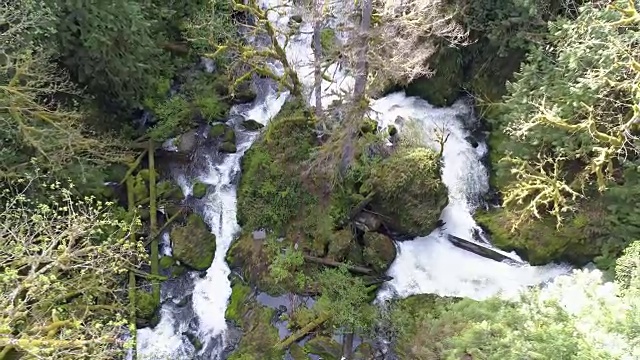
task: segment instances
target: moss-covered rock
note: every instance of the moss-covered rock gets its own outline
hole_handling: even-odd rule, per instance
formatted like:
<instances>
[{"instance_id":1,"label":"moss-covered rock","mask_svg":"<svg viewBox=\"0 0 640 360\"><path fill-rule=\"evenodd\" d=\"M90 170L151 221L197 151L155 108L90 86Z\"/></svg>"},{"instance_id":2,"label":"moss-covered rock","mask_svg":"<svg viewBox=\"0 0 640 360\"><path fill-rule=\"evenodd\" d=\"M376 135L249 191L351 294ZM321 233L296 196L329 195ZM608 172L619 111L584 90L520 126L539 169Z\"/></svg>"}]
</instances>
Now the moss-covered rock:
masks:
<instances>
[{"instance_id":1,"label":"moss-covered rock","mask_svg":"<svg viewBox=\"0 0 640 360\"><path fill-rule=\"evenodd\" d=\"M175 226L171 232L171 238L173 245L173 254L175 259L195 270L204 270L208 269L212 262L214 257L216 246L216 240L215 235L210 232L203 219L197 214L192 214L188 217L186 225Z\"/></svg>"},{"instance_id":2,"label":"moss-covered rock","mask_svg":"<svg viewBox=\"0 0 640 360\"><path fill-rule=\"evenodd\" d=\"M446 47L440 50L430 61L431 67L436 73L429 77L419 78L408 85L405 90L408 96L417 96L428 101L431 104L435 106L449 106L458 98L463 86L463 66L462 55L458 49Z\"/></svg>"},{"instance_id":3,"label":"moss-covered rock","mask_svg":"<svg viewBox=\"0 0 640 360\"><path fill-rule=\"evenodd\" d=\"M163 269L168 269L174 265L175 264L175 260L170 256L162 256L159 261L159 266Z\"/></svg>"},{"instance_id":4,"label":"moss-covered rock","mask_svg":"<svg viewBox=\"0 0 640 360\"><path fill-rule=\"evenodd\" d=\"M177 148L179 152L186 154L191 153L196 147L198 143L197 131L191 130L184 133L177 138L176 143Z\"/></svg>"},{"instance_id":5,"label":"moss-covered rock","mask_svg":"<svg viewBox=\"0 0 640 360\"><path fill-rule=\"evenodd\" d=\"M238 283L233 285L232 289L232 293L225 314L225 319L232 321L237 324L241 324L243 315L244 315L245 308L249 301L249 297L251 293L251 287Z\"/></svg>"},{"instance_id":6,"label":"moss-covered rock","mask_svg":"<svg viewBox=\"0 0 640 360\"><path fill-rule=\"evenodd\" d=\"M562 226L557 227L555 218L549 216L542 219L523 222L511 232L513 225L516 220L516 215L503 209L495 209L488 212L480 212L475 216L479 224L489 232L492 243L496 246L507 251L513 251L533 265L540 265L552 262L560 262L564 261L581 266L589 262L602 253L603 242L598 240L600 234L607 231L603 222L605 216L604 209L592 208L590 213L585 212L572 215L566 220Z\"/></svg>"},{"instance_id":7,"label":"moss-covered rock","mask_svg":"<svg viewBox=\"0 0 640 360\"><path fill-rule=\"evenodd\" d=\"M157 195L163 199L166 200L178 202L185 198L181 188L171 181L164 180L157 183L156 187Z\"/></svg>"},{"instance_id":8,"label":"moss-covered rock","mask_svg":"<svg viewBox=\"0 0 640 360\"><path fill-rule=\"evenodd\" d=\"M373 134L377 132L377 127L378 125L376 121L368 118L364 120L360 126L360 132L363 134Z\"/></svg>"},{"instance_id":9,"label":"moss-covered rock","mask_svg":"<svg viewBox=\"0 0 640 360\"><path fill-rule=\"evenodd\" d=\"M327 256L337 261L342 261L348 257L352 246L356 242L354 236L350 230L345 229L336 232L331 236Z\"/></svg>"},{"instance_id":10,"label":"moss-covered rock","mask_svg":"<svg viewBox=\"0 0 640 360\"><path fill-rule=\"evenodd\" d=\"M224 153L234 153L237 151L237 147L235 143L227 141L224 141L220 146L220 151Z\"/></svg>"},{"instance_id":11,"label":"moss-covered rock","mask_svg":"<svg viewBox=\"0 0 640 360\"><path fill-rule=\"evenodd\" d=\"M218 138L224 135L227 127L228 126L222 123L216 123L211 126L208 133L210 138Z\"/></svg>"},{"instance_id":12,"label":"moss-covered rock","mask_svg":"<svg viewBox=\"0 0 640 360\"><path fill-rule=\"evenodd\" d=\"M365 245L363 253L365 263L374 269L379 272L383 272L387 270L395 259L396 255L396 248L392 240L387 236L383 234L371 232L364 233L364 239Z\"/></svg>"},{"instance_id":13,"label":"moss-covered rock","mask_svg":"<svg viewBox=\"0 0 640 360\"><path fill-rule=\"evenodd\" d=\"M232 102L234 104L241 104L253 102L257 96L256 92L252 90L250 86L247 85L242 87L237 91L234 94Z\"/></svg>"},{"instance_id":14,"label":"moss-covered rock","mask_svg":"<svg viewBox=\"0 0 640 360\"><path fill-rule=\"evenodd\" d=\"M353 355L353 360L369 360L374 359L375 355L375 353L373 347L370 343L364 342L359 345Z\"/></svg>"},{"instance_id":15,"label":"moss-covered rock","mask_svg":"<svg viewBox=\"0 0 640 360\"><path fill-rule=\"evenodd\" d=\"M247 360L251 359L272 360L282 360L286 351L276 349L275 345L279 342L278 330L272 325L271 321L274 317L275 311L259 304L255 299L252 299L244 305L239 325L243 329L243 334L236 350L229 356L228 360Z\"/></svg>"},{"instance_id":16,"label":"moss-covered rock","mask_svg":"<svg viewBox=\"0 0 640 360\"><path fill-rule=\"evenodd\" d=\"M414 148L399 151L375 166L367 185L375 194L371 205L376 212L382 215L384 220L388 227L405 234L414 235L428 234L435 226L439 218L441 211L446 205L448 200L446 188L441 180L441 162L438 154L429 149L421 148Z\"/></svg>"},{"instance_id":17,"label":"moss-covered rock","mask_svg":"<svg viewBox=\"0 0 640 360\"><path fill-rule=\"evenodd\" d=\"M307 342L304 346L305 351L310 354L315 354L326 360L340 360L342 353L342 346L334 340L328 337L321 336L317 336Z\"/></svg>"},{"instance_id":18,"label":"moss-covered rock","mask_svg":"<svg viewBox=\"0 0 640 360\"><path fill-rule=\"evenodd\" d=\"M252 131L256 131L264 127L264 125L255 120L251 119L247 119L249 120L244 120L241 125L247 130Z\"/></svg>"},{"instance_id":19,"label":"moss-covered rock","mask_svg":"<svg viewBox=\"0 0 640 360\"><path fill-rule=\"evenodd\" d=\"M136 290L136 316L141 319L147 320L151 320L160 304L156 301L151 293L143 290Z\"/></svg>"},{"instance_id":20,"label":"moss-covered rock","mask_svg":"<svg viewBox=\"0 0 640 360\"><path fill-rule=\"evenodd\" d=\"M194 183L192 192L193 196L200 199L201 198L205 196L207 191L207 185L199 181L198 181Z\"/></svg>"}]
</instances>

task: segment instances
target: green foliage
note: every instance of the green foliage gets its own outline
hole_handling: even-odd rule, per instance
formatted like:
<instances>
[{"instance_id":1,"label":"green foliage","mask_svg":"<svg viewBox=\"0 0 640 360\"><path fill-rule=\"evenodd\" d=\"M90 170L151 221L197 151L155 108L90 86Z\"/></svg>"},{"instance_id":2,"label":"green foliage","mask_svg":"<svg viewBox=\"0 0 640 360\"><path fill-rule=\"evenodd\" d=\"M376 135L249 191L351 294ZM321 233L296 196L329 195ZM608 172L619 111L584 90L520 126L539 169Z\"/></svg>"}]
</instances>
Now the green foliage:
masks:
<instances>
[{"instance_id":1,"label":"green foliage","mask_svg":"<svg viewBox=\"0 0 640 360\"><path fill-rule=\"evenodd\" d=\"M192 121L192 110L188 101L182 95L177 95L165 100L155 111L155 115L157 119L157 123L148 131L151 138L157 141L163 141L169 138L174 137L188 130L193 126Z\"/></svg>"},{"instance_id":2,"label":"green foliage","mask_svg":"<svg viewBox=\"0 0 640 360\"><path fill-rule=\"evenodd\" d=\"M299 271L305 263L302 252L289 248L288 248L283 251L279 251L269 266L270 276L276 284L300 289L304 289L309 281L303 272ZM276 242L270 245L275 246L279 249L278 243Z\"/></svg>"},{"instance_id":3,"label":"green foliage","mask_svg":"<svg viewBox=\"0 0 640 360\"><path fill-rule=\"evenodd\" d=\"M505 208L513 215L505 226L513 231L520 227L529 227L531 219L538 218L549 225L555 220L559 228L573 218L588 218L594 225L594 233L582 234L575 243L593 247L582 253L600 254L597 260L606 267L611 266L615 257L627 243L637 238L639 229L635 203L629 200L637 192L638 176L636 157L626 155L637 151L633 134L635 127L631 120L640 114L637 104L640 93L637 58L640 54L636 42L638 35L637 27L622 27L630 16L610 8L596 8L586 5L575 20L560 19L549 25L549 33L544 44L532 49L515 80L508 88L509 94L499 106L499 115L493 122L494 131L503 132L494 136L492 156L496 166L495 183L503 188ZM562 248L565 241L555 245Z\"/></svg>"},{"instance_id":4,"label":"green foliage","mask_svg":"<svg viewBox=\"0 0 640 360\"><path fill-rule=\"evenodd\" d=\"M209 123L224 120L226 117L229 109L229 105L224 101L216 94L198 94L194 102L204 119Z\"/></svg>"},{"instance_id":5,"label":"green foliage","mask_svg":"<svg viewBox=\"0 0 640 360\"><path fill-rule=\"evenodd\" d=\"M424 148L413 148L399 151L373 168L372 173L367 185L376 194L372 206L376 212L390 219L392 227L407 234L422 234L429 233L435 225L442 209L447 204L447 191L440 178L441 166L438 154L431 150Z\"/></svg>"},{"instance_id":6,"label":"green foliage","mask_svg":"<svg viewBox=\"0 0 640 360\"><path fill-rule=\"evenodd\" d=\"M634 291L636 292L640 291L640 241L635 241L628 246L621 257L617 259L616 266L616 283L618 283L623 291Z\"/></svg>"},{"instance_id":7,"label":"green foliage","mask_svg":"<svg viewBox=\"0 0 640 360\"><path fill-rule=\"evenodd\" d=\"M190 214L185 225L174 227L171 232L171 238L173 246L173 254L175 259L188 266L196 270L205 270L209 268L214 258L216 246L216 236L210 232L206 224L200 215L196 214Z\"/></svg>"},{"instance_id":8,"label":"green foliage","mask_svg":"<svg viewBox=\"0 0 640 360\"><path fill-rule=\"evenodd\" d=\"M320 32L320 42L323 54L328 55L332 55L332 53L336 51L338 45L337 42L338 41L334 29L330 28L323 28Z\"/></svg>"},{"instance_id":9,"label":"green foliage","mask_svg":"<svg viewBox=\"0 0 640 360\"><path fill-rule=\"evenodd\" d=\"M59 182L44 186L33 181L22 193L13 193L6 189L0 192L0 254L0 291L3 295L0 299L0 304L4 310L0 314L0 341L3 357L10 349L5 346L10 343L15 355L25 359L67 359L73 357L107 360L124 356L124 344L112 340L123 337L130 317L126 290L121 285L126 282L127 268L135 268L145 260L144 246L131 236L133 226L139 226L139 219L117 215L125 213L110 203L99 202L92 198L79 198L73 195L74 187L63 187ZM35 201L32 194L48 194L47 202Z\"/></svg>"},{"instance_id":10,"label":"green foliage","mask_svg":"<svg viewBox=\"0 0 640 360\"><path fill-rule=\"evenodd\" d=\"M77 82L87 86L88 90L104 105L125 110L141 103L143 99L164 87L156 85L158 81L163 82L166 75L173 71L168 55L157 45L162 36L157 34L158 28L153 17L148 8L139 1L131 0L119 0L107 2L60 0L46 0L56 10L57 22L56 41L61 60Z\"/></svg>"},{"instance_id":11,"label":"green foliage","mask_svg":"<svg viewBox=\"0 0 640 360\"><path fill-rule=\"evenodd\" d=\"M369 304L370 298L368 294L368 289L363 280L350 274L345 267L333 269L325 269L318 276L317 280L320 287L321 295L315 306L319 313L328 313L332 315L330 321L336 329L342 329L346 331L365 332L369 330L373 325L375 314L375 308Z\"/></svg>"}]
</instances>

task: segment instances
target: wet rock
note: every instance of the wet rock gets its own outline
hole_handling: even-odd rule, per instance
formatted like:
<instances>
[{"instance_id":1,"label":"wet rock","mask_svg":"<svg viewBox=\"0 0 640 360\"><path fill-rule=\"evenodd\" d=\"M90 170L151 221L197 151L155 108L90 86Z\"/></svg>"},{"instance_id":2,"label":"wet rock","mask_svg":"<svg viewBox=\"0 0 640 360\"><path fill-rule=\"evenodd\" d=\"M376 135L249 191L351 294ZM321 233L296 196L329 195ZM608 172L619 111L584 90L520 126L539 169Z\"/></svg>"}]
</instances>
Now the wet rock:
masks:
<instances>
[{"instance_id":1,"label":"wet rock","mask_svg":"<svg viewBox=\"0 0 640 360\"><path fill-rule=\"evenodd\" d=\"M203 345L199 338L194 334L190 332L183 332L182 335L186 336L189 341L194 347L196 352L200 351L202 349Z\"/></svg>"},{"instance_id":2,"label":"wet rock","mask_svg":"<svg viewBox=\"0 0 640 360\"><path fill-rule=\"evenodd\" d=\"M382 223L381 219L376 215L369 212L363 211L358 214L354 219L357 228L365 232L377 231L380 227Z\"/></svg>"},{"instance_id":3,"label":"wet rock","mask_svg":"<svg viewBox=\"0 0 640 360\"><path fill-rule=\"evenodd\" d=\"M197 181L193 186L193 196L199 199L204 197L206 195L207 189L207 185L199 181Z\"/></svg>"},{"instance_id":4,"label":"wet rock","mask_svg":"<svg viewBox=\"0 0 640 360\"><path fill-rule=\"evenodd\" d=\"M210 138L216 138L220 137L224 135L227 127L228 126L222 123L216 123L211 126L209 130L208 134Z\"/></svg>"},{"instance_id":5,"label":"wet rock","mask_svg":"<svg viewBox=\"0 0 640 360\"><path fill-rule=\"evenodd\" d=\"M471 145L473 148L477 148L479 144L478 142L473 136L469 135L470 136L465 137L465 141L466 141L471 144Z\"/></svg>"},{"instance_id":6,"label":"wet rock","mask_svg":"<svg viewBox=\"0 0 640 360\"><path fill-rule=\"evenodd\" d=\"M179 152L184 153L191 153L196 148L197 144L197 134L196 130L191 130L181 135L180 135L176 142L176 145Z\"/></svg>"},{"instance_id":7,"label":"wet rock","mask_svg":"<svg viewBox=\"0 0 640 360\"><path fill-rule=\"evenodd\" d=\"M198 214L192 214L188 217L186 225L178 226L174 227L171 233L171 237L173 245L173 257L185 265L196 270L204 270L208 269L213 260L216 248L215 235L210 232L203 220Z\"/></svg>"},{"instance_id":8,"label":"wet rock","mask_svg":"<svg viewBox=\"0 0 640 360\"><path fill-rule=\"evenodd\" d=\"M387 133L388 131L389 136L393 137L394 136L398 133L398 131L397 127L393 125L389 125L387 128Z\"/></svg>"},{"instance_id":9,"label":"wet rock","mask_svg":"<svg viewBox=\"0 0 640 360\"><path fill-rule=\"evenodd\" d=\"M245 85L247 86L242 86L234 95L232 102L234 104L241 104L250 103L254 101L257 96L256 92L251 89L249 85Z\"/></svg>"},{"instance_id":10,"label":"wet rock","mask_svg":"<svg viewBox=\"0 0 640 360\"><path fill-rule=\"evenodd\" d=\"M256 131L264 127L264 125L252 119L248 119L248 120L243 121L241 125L247 130L252 131Z\"/></svg>"},{"instance_id":11,"label":"wet rock","mask_svg":"<svg viewBox=\"0 0 640 360\"><path fill-rule=\"evenodd\" d=\"M237 150L236 144L231 142L223 142L220 147L220 151L224 153L235 153Z\"/></svg>"},{"instance_id":12,"label":"wet rock","mask_svg":"<svg viewBox=\"0 0 640 360\"><path fill-rule=\"evenodd\" d=\"M319 336L312 339L305 344L304 348L306 352L311 354L315 354L319 356L324 360L338 360L341 358L342 350L342 346L331 338L322 336Z\"/></svg>"},{"instance_id":13,"label":"wet rock","mask_svg":"<svg viewBox=\"0 0 640 360\"><path fill-rule=\"evenodd\" d=\"M303 19L301 15L293 15L290 17L290 21L291 20L295 22L300 23L304 20Z\"/></svg>"},{"instance_id":14,"label":"wet rock","mask_svg":"<svg viewBox=\"0 0 640 360\"><path fill-rule=\"evenodd\" d=\"M266 231L261 229L261 230L254 231L252 234L254 240L265 240L267 236L267 235Z\"/></svg>"},{"instance_id":15,"label":"wet rock","mask_svg":"<svg viewBox=\"0 0 640 360\"><path fill-rule=\"evenodd\" d=\"M378 272L383 272L387 270L395 259L397 253L396 248L392 240L387 236L383 234L370 232L364 234L364 238L365 246L363 252L364 261L375 270Z\"/></svg>"}]
</instances>

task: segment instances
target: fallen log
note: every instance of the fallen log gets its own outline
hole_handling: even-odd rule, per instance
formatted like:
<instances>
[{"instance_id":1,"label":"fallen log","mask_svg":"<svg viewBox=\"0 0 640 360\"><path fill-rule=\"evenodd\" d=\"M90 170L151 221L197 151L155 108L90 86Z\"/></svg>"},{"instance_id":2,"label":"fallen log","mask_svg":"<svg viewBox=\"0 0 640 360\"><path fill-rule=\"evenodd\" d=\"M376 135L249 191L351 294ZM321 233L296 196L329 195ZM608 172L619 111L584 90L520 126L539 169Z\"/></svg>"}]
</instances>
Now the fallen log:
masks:
<instances>
[{"instance_id":1,"label":"fallen log","mask_svg":"<svg viewBox=\"0 0 640 360\"><path fill-rule=\"evenodd\" d=\"M288 348L292 344L305 336L330 318L330 315L327 313L321 315L315 320L311 322L301 329L297 331L279 343L275 346L277 349L282 350Z\"/></svg>"},{"instance_id":2,"label":"fallen log","mask_svg":"<svg viewBox=\"0 0 640 360\"><path fill-rule=\"evenodd\" d=\"M350 271L354 273L365 275L373 275L377 273L373 269L361 266L351 265L344 263L324 258L321 258L308 255L303 255L305 260L311 262L332 267L339 267L344 266Z\"/></svg>"},{"instance_id":3,"label":"fallen log","mask_svg":"<svg viewBox=\"0 0 640 360\"><path fill-rule=\"evenodd\" d=\"M500 250L492 248L486 245L461 238L453 235L447 234L448 239L451 243L457 247L468 251L480 256L501 262L506 260L517 263L522 264L526 263L513 255Z\"/></svg>"}]
</instances>

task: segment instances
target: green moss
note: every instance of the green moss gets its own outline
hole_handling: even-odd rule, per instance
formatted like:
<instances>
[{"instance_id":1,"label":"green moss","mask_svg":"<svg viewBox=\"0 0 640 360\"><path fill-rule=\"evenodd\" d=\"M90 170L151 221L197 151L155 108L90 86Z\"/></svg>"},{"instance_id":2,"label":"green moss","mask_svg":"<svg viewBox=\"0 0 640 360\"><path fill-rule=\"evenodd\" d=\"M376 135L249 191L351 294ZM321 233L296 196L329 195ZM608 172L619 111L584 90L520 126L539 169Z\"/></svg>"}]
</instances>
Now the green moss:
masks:
<instances>
[{"instance_id":1,"label":"green moss","mask_svg":"<svg viewBox=\"0 0 640 360\"><path fill-rule=\"evenodd\" d=\"M285 226L297 214L303 205L312 201L312 196L303 188L300 176L300 164L308 158L315 139L313 133L312 122L302 108L295 104L287 103L280 113L267 127L265 132L247 152L242 160L242 175L238 192L238 217L240 224L249 230L265 228L277 231L283 230Z\"/></svg>"},{"instance_id":2,"label":"green moss","mask_svg":"<svg viewBox=\"0 0 640 360\"><path fill-rule=\"evenodd\" d=\"M217 124L213 124L209 130L209 137L212 138L216 138L221 137L225 133L227 125L226 125L222 123L215 123Z\"/></svg>"},{"instance_id":3,"label":"green moss","mask_svg":"<svg viewBox=\"0 0 640 360\"><path fill-rule=\"evenodd\" d=\"M234 144L235 144L236 140L236 136L235 132L233 128L229 126L225 126L225 130L223 138L224 143L225 142L230 142Z\"/></svg>"},{"instance_id":4,"label":"green moss","mask_svg":"<svg viewBox=\"0 0 640 360\"><path fill-rule=\"evenodd\" d=\"M387 129L387 132L389 136L395 136L398 132L397 128L393 125L389 125Z\"/></svg>"},{"instance_id":5,"label":"green moss","mask_svg":"<svg viewBox=\"0 0 640 360\"><path fill-rule=\"evenodd\" d=\"M362 134L372 134L377 132L377 122L369 118L366 118L362 123L360 127L360 130Z\"/></svg>"},{"instance_id":6,"label":"green moss","mask_svg":"<svg viewBox=\"0 0 640 360\"><path fill-rule=\"evenodd\" d=\"M159 261L159 264L162 269L167 269L171 267L175 264L175 260L170 256L162 256Z\"/></svg>"},{"instance_id":7,"label":"green moss","mask_svg":"<svg viewBox=\"0 0 640 360\"><path fill-rule=\"evenodd\" d=\"M235 153L237 150L236 144L232 142L224 141L220 146L220 151L226 153Z\"/></svg>"},{"instance_id":8,"label":"green moss","mask_svg":"<svg viewBox=\"0 0 640 360\"><path fill-rule=\"evenodd\" d=\"M212 262L214 257L216 246L216 240L215 235L210 232L203 220L198 214L191 214L187 220L187 224L174 227L171 233L171 237L173 245L173 254L175 259L195 270L204 270L208 269Z\"/></svg>"},{"instance_id":9,"label":"green moss","mask_svg":"<svg viewBox=\"0 0 640 360\"><path fill-rule=\"evenodd\" d=\"M329 248L327 256L333 259L338 261L342 261L349 256L350 249L355 242L355 240L351 230L341 230L336 232L331 236L329 244Z\"/></svg>"},{"instance_id":10,"label":"green moss","mask_svg":"<svg viewBox=\"0 0 640 360\"><path fill-rule=\"evenodd\" d=\"M245 307L249 299L248 298L251 293L251 287L241 284L235 284L232 288L232 293L225 314L225 318L234 322L237 324L241 324L243 313L244 315Z\"/></svg>"},{"instance_id":11,"label":"green moss","mask_svg":"<svg viewBox=\"0 0 640 360\"><path fill-rule=\"evenodd\" d=\"M207 191L207 185L199 181L197 181L193 186L193 196L200 199L201 198L205 196Z\"/></svg>"},{"instance_id":12,"label":"green moss","mask_svg":"<svg viewBox=\"0 0 640 360\"><path fill-rule=\"evenodd\" d=\"M547 217L541 220L532 220L521 224L511 233L512 226L517 216L502 209L496 209L491 211L478 213L476 216L477 222L489 231L494 245L506 251L514 251L533 265L540 265L556 261L566 261L578 265L584 265L600 254L602 250L602 243L594 239L593 235L601 232L602 228L604 215L599 211L590 215L582 214L571 216L562 227L557 228L555 218Z\"/></svg>"},{"instance_id":13,"label":"green moss","mask_svg":"<svg viewBox=\"0 0 640 360\"><path fill-rule=\"evenodd\" d=\"M305 352L318 355L323 359L328 360L340 360L342 351L341 345L334 340L328 337L321 336L317 336L307 342L304 346Z\"/></svg>"},{"instance_id":14,"label":"green moss","mask_svg":"<svg viewBox=\"0 0 640 360\"><path fill-rule=\"evenodd\" d=\"M368 180L370 188L376 193L371 205L376 213L383 215L385 223L390 227L405 234L415 235L426 234L433 230L442 210L447 204L447 191L441 180L441 162L438 154L431 150L423 148L417 148L399 151L375 166L372 170L372 177Z\"/></svg>"},{"instance_id":15,"label":"green moss","mask_svg":"<svg viewBox=\"0 0 640 360\"><path fill-rule=\"evenodd\" d=\"M365 263L377 271L382 272L386 271L394 260L396 256L396 249L392 240L387 236L383 234L371 232L366 232L364 236L365 247L363 251L364 259Z\"/></svg>"},{"instance_id":16,"label":"green moss","mask_svg":"<svg viewBox=\"0 0 640 360\"><path fill-rule=\"evenodd\" d=\"M200 351L202 349L203 345L200 339L194 334L190 332L184 332L183 335L185 335L191 344L193 345L196 352Z\"/></svg>"},{"instance_id":17,"label":"green moss","mask_svg":"<svg viewBox=\"0 0 640 360\"><path fill-rule=\"evenodd\" d=\"M149 196L149 190L145 181L143 175L139 174L138 175L134 177L133 192L134 190L134 201L137 202L148 198Z\"/></svg>"},{"instance_id":18,"label":"green moss","mask_svg":"<svg viewBox=\"0 0 640 360\"><path fill-rule=\"evenodd\" d=\"M143 290L136 290L136 316L141 319L150 320L154 315L159 305L155 300L151 293Z\"/></svg>"},{"instance_id":19,"label":"green moss","mask_svg":"<svg viewBox=\"0 0 640 360\"><path fill-rule=\"evenodd\" d=\"M408 96L417 96L426 100L431 104L435 106L449 106L457 99L462 89L463 81L463 63L462 55L458 49L454 48L444 47L430 60L430 67L436 71L431 77L418 79L408 85L405 90Z\"/></svg>"},{"instance_id":20,"label":"green moss","mask_svg":"<svg viewBox=\"0 0 640 360\"><path fill-rule=\"evenodd\" d=\"M291 356L294 360L308 360L309 358L307 354L304 351L298 344L294 343L289 347L289 351Z\"/></svg>"},{"instance_id":21,"label":"green moss","mask_svg":"<svg viewBox=\"0 0 640 360\"><path fill-rule=\"evenodd\" d=\"M278 350L274 347L279 341L279 337L277 329L271 323L275 314L274 310L260 305L253 299L246 304L245 310L241 317L240 326L243 330L243 334L236 350L229 356L229 360L246 360L250 359L271 360L279 360L283 359L285 352L282 350Z\"/></svg>"},{"instance_id":22,"label":"green moss","mask_svg":"<svg viewBox=\"0 0 640 360\"><path fill-rule=\"evenodd\" d=\"M276 295L281 287L277 286L270 275L269 266L271 261L265 248L262 241L258 242L253 239L251 232L245 232L237 239L232 244L228 252L227 260L231 268L237 269L241 271L244 278L257 287L260 291L264 291L274 295Z\"/></svg>"}]
</instances>

